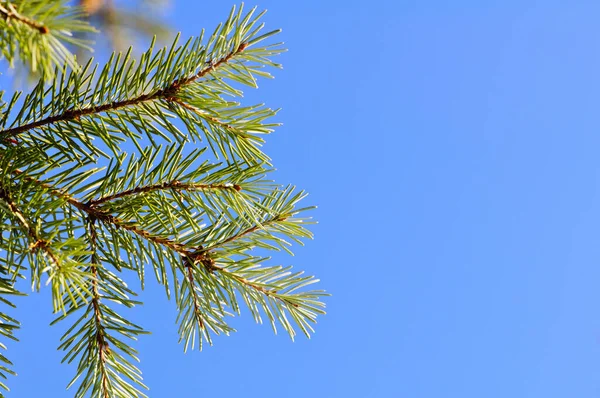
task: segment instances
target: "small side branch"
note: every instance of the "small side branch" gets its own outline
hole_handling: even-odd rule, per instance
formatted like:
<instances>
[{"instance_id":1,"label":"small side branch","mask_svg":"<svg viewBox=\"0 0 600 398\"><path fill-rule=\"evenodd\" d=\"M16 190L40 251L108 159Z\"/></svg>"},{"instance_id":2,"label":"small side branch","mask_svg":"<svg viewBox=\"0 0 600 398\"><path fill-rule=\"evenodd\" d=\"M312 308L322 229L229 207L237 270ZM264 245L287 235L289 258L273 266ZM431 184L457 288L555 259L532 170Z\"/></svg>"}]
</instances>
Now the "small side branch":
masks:
<instances>
[{"instance_id":1,"label":"small side branch","mask_svg":"<svg viewBox=\"0 0 600 398\"><path fill-rule=\"evenodd\" d=\"M28 26L32 29L37 31L41 34L49 34L49 28L43 24L34 20L28 18L19 14L15 8L9 1L5 3L0 5L0 16L9 23L12 19Z\"/></svg>"},{"instance_id":2,"label":"small side branch","mask_svg":"<svg viewBox=\"0 0 600 398\"><path fill-rule=\"evenodd\" d=\"M49 184L31 177L24 177L28 181L33 182L42 187L48 190L48 193L53 196L64 200L77 209L85 213L89 217L107 224L112 224L119 228L125 229L153 242L167 247L182 255L188 256L192 250L181 244L167 238L154 235L138 227L120 219L114 216L100 208L89 203L84 203L68 194ZM20 175L25 173L19 170L15 170L13 174Z\"/></svg>"},{"instance_id":3,"label":"small side branch","mask_svg":"<svg viewBox=\"0 0 600 398\"><path fill-rule=\"evenodd\" d=\"M264 228L264 227L274 223L279 222L285 221L288 216L283 214L265 221L260 225L255 225L234 235L211 247L210 249L213 249L239 239L247 235L257 231Z\"/></svg>"},{"instance_id":4,"label":"small side branch","mask_svg":"<svg viewBox=\"0 0 600 398\"><path fill-rule=\"evenodd\" d=\"M244 135L244 132L225 122L217 118L211 116L206 112L179 99L175 97L170 98L166 98L166 100L176 104L192 112L198 116L206 121L219 126L222 128L238 135Z\"/></svg>"},{"instance_id":5,"label":"small side branch","mask_svg":"<svg viewBox=\"0 0 600 398\"><path fill-rule=\"evenodd\" d=\"M97 234L94 218L88 219L88 231L90 238L90 248L92 252L91 261L91 272L93 276L92 283L92 294L91 305L93 312L95 331L94 339L96 340L98 354L98 358L101 375L101 380L102 390L104 398L109 398L109 387L110 381L107 372L105 355L109 348L108 342L106 340L105 329L102 323L103 316L100 304L100 296L98 284L99 277L97 267L100 261L97 252Z\"/></svg>"},{"instance_id":6,"label":"small side branch","mask_svg":"<svg viewBox=\"0 0 600 398\"><path fill-rule=\"evenodd\" d=\"M188 281L190 293L192 295L194 308L194 316L199 328L204 331L205 327L202 312L200 308L199 298L195 289L195 280L193 274L193 265L188 258L185 258L184 262L184 266L187 275L185 275Z\"/></svg>"},{"instance_id":7,"label":"small side branch","mask_svg":"<svg viewBox=\"0 0 600 398\"><path fill-rule=\"evenodd\" d=\"M176 181L167 182L159 184L155 184L142 187L138 187L94 200L90 201L89 203L93 208L107 202L117 199L129 196L156 191L169 189L193 191L198 190L214 190L241 191L242 188L236 184L208 184L184 183L174 180Z\"/></svg>"},{"instance_id":8,"label":"small side branch","mask_svg":"<svg viewBox=\"0 0 600 398\"><path fill-rule=\"evenodd\" d=\"M55 253L51 250L49 242L40 237L32 224L18 206L11 198L8 192L4 188L0 187L0 198L6 205L12 214L18 221L21 226L25 229L28 237L31 242L30 247L31 251L42 251L49 259L52 264L58 268L60 264L59 260Z\"/></svg>"}]
</instances>

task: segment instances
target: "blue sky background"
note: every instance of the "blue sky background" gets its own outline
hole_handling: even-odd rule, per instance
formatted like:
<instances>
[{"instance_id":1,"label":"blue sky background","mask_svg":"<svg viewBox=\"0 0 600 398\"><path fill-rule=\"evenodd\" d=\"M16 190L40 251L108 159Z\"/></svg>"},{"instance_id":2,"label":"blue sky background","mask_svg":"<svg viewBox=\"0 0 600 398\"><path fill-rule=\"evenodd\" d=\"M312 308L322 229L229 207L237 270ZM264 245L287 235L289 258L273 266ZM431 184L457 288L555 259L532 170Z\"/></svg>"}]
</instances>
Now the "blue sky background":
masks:
<instances>
[{"instance_id":1,"label":"blue sky background","mask_svg":"<svg viewBox=\"0 0 600 398\"><path fill-rule=\"evenodd\" d=\"M290 51L279 58L286 68L248 97L283 109L277 118L285 124L269 137L265 150L273 158L279 183L293 183L311 192L306 202L318 205L316 239L296 249L297 256L276 258L322 278L321 286L333 294L311 340L274 336L268 325L254 325L249 314L235 321L238 333L215 339L214 347L184 355L177 341L174 306L153 283L140 297L146 302L133 316L154 333L137 344L150 397L474 397L600 397L600 131L600 54L599 3L591 1L307 1L299 2L261 1L257 5L270 10L265 19L270 28L284 28L281 37ZM75 368L58 365L62 356L56 349L62 329L47 327L52 318L48 291L20 301L21 343L9 346L20 376L10 379L11 397L73 396L63 390ZM166 18L185 36L197 35L203 26L210 30L227 15L231 3L175 0Z\"/></svg>"}]
</instances>

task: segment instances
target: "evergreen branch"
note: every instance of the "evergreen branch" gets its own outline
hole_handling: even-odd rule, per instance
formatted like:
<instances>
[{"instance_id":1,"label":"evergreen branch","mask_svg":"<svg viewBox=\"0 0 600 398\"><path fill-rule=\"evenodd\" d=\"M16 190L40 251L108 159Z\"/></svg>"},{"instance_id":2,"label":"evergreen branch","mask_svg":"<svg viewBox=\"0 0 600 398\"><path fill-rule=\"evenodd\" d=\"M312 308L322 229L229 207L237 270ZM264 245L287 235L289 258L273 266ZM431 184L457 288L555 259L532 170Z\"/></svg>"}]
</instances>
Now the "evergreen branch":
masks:
<instances>
[{"instance_id":1,"label":"evergreen branch","mask_svg":"<svg viewBox=\"0 0 600 398\"><path fill-rule=\"evenodd\" d=\"M224 246L230 243L238 240L244 237L257 231L262 230L266 227L275 223L285 221L289 215L282 214L271 218L263 222L259 225L255 225L240 232L222 241L216 243L209 247L209 250Z\"/></svg>"},{"instance_id":2,"label":"evergreen branch","mask_svg":"<svg viewBox=\"0 0 600 398\"><path fill-rule=\"evenodd\" d=\"M237 184L211 184L189 183L183 183L176 180L174 181L134 188L129 190L119 192L115 194L103 197L89 202L89 205L95 207L102 204L116 199L139 194L162 190L172 189L175 190L187 190L191 191L196 190L217 190L240 191L243 189Z\"/></svg>"},{"instance_id":3,"label":"evergreen branch","mask_svg":"<svg viewBox=\"0 0 600 398\"><path fill-rule=\"evenodd\" d=\"M18 341L18 340L14 335L15 330L20 329L20 322L3 311L0 314L0 335L9 340ZM0 301L10 307L15 308L15 304L7 299L6 296L24 295L14 288L14 280L11 278L0 277ZM11 368L8 368L14 364L5 356L0 353L0 377L6 379L8 374L16 376L16 374ZM1 274L9 276L10 271L7 268L3 267L0 271ZM0 381L0 388L9 391L8 385ZM6 350L7 348L5 344L0 343L0 348ZM1 392L0 396L4 396Z\"/></svg>"},{"instance_id":4,"label":"evergreen branch","mask_svg":"<svg viewBox=\"0 0 600 398\"><path fill-rule=\"evenodd\" d=\"M41 252L43 256L38 258L37 263L31 256L29 260L32 278L32 286L39 288L42 272L48 272L48 283L52 283L52 295L54 310L65 310L65 303L62 299L65 292L72 303L77 302L77 297L81 297L88 292L85 286L85 282L89 275L81 269L81 264L75 258L85 253L81 246L81 241L71 237L62 242L55 242L42 236L25 214L11 197L6 189L2 187L0 191L0 200L9 210L11 215L24 230L29 241L28 252L33 253ZM46 260L49 266L45 266L42 260Z\"/></svg>"},{"instance_id":5,"label":"evergreen branch","mask_svg":"<svg viewBox=\"0 0 600 398\"><path fill-rule=\"evenodd\" d=\"M140 303L129 298L134 294L113 271L136 270L143 290L145 270L150 265L169 296L172 285L176 302L180 341L185 341L185 348L211 341L211 335L233 332L225 317L239 312L242 299L258 323L265 314L273 326L280 325L293 337L298 326L308 337L318 314L323 314L322 291L303 290L318 279L291 272L291 267L262 266L269 259L255 256L255 250L288 250L290 244L313 236L304 226L311 221L296 216L305 209L295 207L306 194L265 181L270 159L259 148L276 124L266 121L278 112L260 105L244 106L232 99L242 95L239 85L257 87L257 77L271 77L262 67L277 66L270 58L283 51L278 44L254 46L279 31L260 34L263 25L257 22L260 17L234 8L224 24L220 24L204 45L203 35L178 46L178 36L172 45L154 52L154 43L136 62L131 53L114 55L99 69L91 64L69 71L67 66L57 72L48 86L43 80L21 100L17 92L8 102L0 101L0 250L8 252L0 262L12 274L7 290L22 270L21 262L27 259L38 286L43 272L49 274L55 311L62 310L56 320L76 319L61 339L60 349L65 351L64 361L78 363L71 385L78 383L76 398L144 397L141 373L135 365L137 352L130 343L145 331L114 311L114 303L130 308ZM56 10L68 9L66 0L0 1L0 46L5 57L10 60L8 48L31 36L32 46L20 48L33 60L49 54L38 63L45 74L48 64L57 65L54 49L67 58L59 38L78 30L76 10L62 21ZM11 337L13 323L0 311L0 336ZM184 143L199 140L204 144L190 151L184 149ZM123 143L135 145L137 151L130 156L122 151ZM0 353L0 378L9 363ZM96 164L101 156L111 159L106 168ZM4 303L4 279L0 277L0 301ZM202 160L203 153L210 148L215 156Z\"/></svg>"},{"instance_id":6,"label":"evergreen branch","mask_svg":"<svg viewBox=\"0 0 600 398\"><path fill-rule=\"evenodd\" d=\"M76 302L78 297L82 297L87 294L86 281L89 276L82 268L82 264L76 259L87 253L82 245L82 241L76 238L71 234L61 241L54 239L61 231L55 228L46 238L34 225L43 223L41 218L36 224L28 219L24 212L10 196L5 188L0 188L0 199L10 211L12 215L26 232L25 234L30 242L28 249L29 254L41 252L43 256L29 257L32 287L40 289L41 275L45 272L49 273L47 283L51 283L53 306L55 311L65 310L65 302L62 297L65 293L72 303ZM52 224L57 225L56 211L54 221L42 220L52 230ZM29 206L34 205L39 202L29 202Z\"/></svg>"},{"instance_id":7,"label":"evergreen branch","mask_svg":"<svg viewBox=\"0 0 600 398\"><path fill-rule=\"evenodd\" d=\"M68 48L69 44L85 49L91 50L89 41L74 37L74 33L95 31L83 18L83 13L76 7L71 7L66 0L45 1L41 0L13 0L11 1L0 1L0 47L1 57L6 59L12 68L15 60L20 60L28 65L35 77L42 76L46 81L54 78L56 72L55 68L62 68L67 66L74 70L79 68L74 56Z\"/></svg>"},{"instance_id":8,"label":"evergreen branch","mask_svg":"<svg viewBox=\"0 0 600 398\"><path fill-rule=\"evenodd\" d=\"M84 203L66 193L63 192L49 184L29 177L25 177L30 181L38 183L40 186L48 190L49 194L64 200L79 210L85 212L87 216L107 224L111 224L118 228L127 230L143 238L166 247L182 255L188 255L192 249L185 248L186 246L175 241L164 237L154 235L149 232L130 223L113 216L105 211L90 203ZM14 214L24 221L30 235L36 244L32 247L44 250L50 250L47 243L44 240L38 239L35 231L20 212ZM0 199L6 200L4 196L6 192L0 188ZM52 254L52 259L58 261L57 257L50 251L49 254ZM19 211L17 207L8 206L12 209ZM22 174L22 170L18 170L16 174Z\"/></svg>"},{"instance_id":9,"label":"evergreen branch","mask_svg":"<svg viewBox=\"0 0 600 398\"><path fill-rule=\"evenodd\" d=\"M167 189L192 190L204 190L209 189L224 190L238 192L243 189L237 184L206 184L182 183L178 181L135 188L130 190L124 191L118 193L85 203L77 199L55 187L50 184L28 176L24 176L24 171L14 168L13 173L19 176L23 176L26 181L32 182L47 190L49 194L61 199L65 201L77 209L87 214L87 216L107 224L111 224L118 228L127 230L143 238L168 248L184 256L189 256L195 249L168 238L161 236L155 235L129 222L114 216L99 207L99 205L118 198L141 193ZM256 225L244 231L221 242L220 245L224 245L260 229L262 225ZM286 217L280 216L263 222L263 226L279 221L283 221ZM45 247L42 243L38 243L41 247Z\"/></svg>"},{"instance_id":10,"label":"evergreen branch","mask_svg":"<svg viewBox=\"0 0 600 398\"><path fill-rule=\"evenodd\" d=\"M98 68L89 63L80 70L68 74L65 68L54 80L49 88L41 82L25 97L20 110L16 111L20 93L15 94L0 116L0 142L9 143L17 139L21 146L48 145L73 161L93 161L99 156L109 157L106 153L107 149L118 156L121 142L129 139L141 150L140 140L144 135L154 146L156 138L170 142L173 138L179 143L196 139L207 142L217 157L221 156L231 164L242 160L249 164L260 164L268 161L268 157L257 148L265 141L259 135L270 133L276 124L265 124L264 120L274 115L276 111L261 107L241 107L238 103L227 100L224 96L240 97L243 93L230 84L239 83L256 87L256 76L271 77L260 69L265 66L279 66L268 58L283 51L272 45L249 49L279 31L258 35L264 24L255 27L260 16L252 18L254 9L244 16L239 12L232 12L226 23L218 27L205 45L202 37L188 40L183 46L177 46L178 37L171 47L154 52L154 42L137 63L132 59L130 50L127 54L114 54L96 76ZM173 121L178 117L188 130L186 135ZM104 145L98 145L91 141L99 137Z\"/></svg>"},{"instance_id":11,"label":"evergreen branch","mask_svg":"<svg viewBox=\"0 0 600 398\"><path fill-rule=\"evenodd\" d=\"M190 287L190 291L193 297L193 306L194 316L196 319L199 328L204 332L205 327L203 318L199 302L199 298L195 289L195 282L192 270L192 266L190 262L186 260L185 268L187 272L186 276Z\"/></svg>"},{"instance_id":12,"label":"evergreen branch","mask_svg":"<svg viewBox=\"0 0 600 398\"><path fill-rule=\"evenodd\" d=\"M172 102L192 112L196 115L210 123L218 126L237 135L242 136L247 135L247 133L215 117L211 116L206 112L192 105L186 103L177 97L175 97L168 99Z\"/></svg>"},{"instance_id":13,"label":"evergreen branch","mask_svg":"<svg viewBox=\"0 0 600 398\"><path fill-rule=\"evenodd\" d=\"M179 263L178 268L183 275L181 286L177 299L177 306L179 310L177 320L180 324L179 329L180 341L185 340L184 351L187 351L188 347L194 348L197 335L198 337L198 349L202 349L203 339L212 345L212 341L209 330L217 334L223 333L228 334L234 331L223 319L228 314L223 307L228 304L221 299L213 277L205 278L207 272L201 272L195 265L197 261L206 262L205 267L211 262L210 258L199 251L189 257L182 256L182 263Z\"/></svg>"},{"instance_id":14,"label":"evergreen branch","mask_svg":"<svg viewBox=\"0 0 600 398\"><path fill-rule=\"evenodd\" d=\"M220 267L219 275L222 279L220 283L231 291L235 290L239 291L257 322L262 323L259 308L267 315L275 332L277 331L275 320L277 319L293 340L295 333L294 328L285 315L286 311L308 338L313 330L311 324L315 322L318 315L324 314L324 304L320 299L328 294L320 290L296 292L298 290L319 281L312 276L304 277L302 272L290 273L291 267L261 267L260 264L263 259L251 257L243 260L219 259L224 265ZM230 294L232 307L238 306L233 300L234 296Z\"/></svg>"},{"instance_id":15,"label":"evergreen branch","mask_svg":"<svg viewBox=\"0 0 600 398\"><path fill-rule=\"evenodd\" d=\"M72 121L87 116L91 116L105 112L116 111L123 108L136 106L148 102L159 100L170 102L174 100L175 96L180 89L192 83L230 61L234 57L242 52L247 47L248 43L242 43L235 49L215 63L201 70L194 76L184 79L175 81L165 88L158 90L153 93L144 94L137 97L121 101L113 102L98 106L94 106L82 109L69 109L62 113L55 115L30 123L0 131L0 139L5 139L15 137L27 131L53 124Z\"/></svg>"},{"instance_id":16,"label":"evergreen branch","mask_svg":"<svg viewBox=\"0 0 600 398\"><path fill-rule=\"evenodd\" d=\"M239 240L258 231L265 231L269 226L286 221L292 214L278 214L246 229L241 230L227 238L214 243L205 249L201 246L196 248L187 246L171 239L153 234L137 226L109 214L98 206L103 203L125 196L165 189L225 189L239 191L240 187L236 185L214 184L184 184L178 181L170 183L147 186L125 191L93 201L83 203L58 190L50 188L49 184L40 183L57 196L62 198L80 210L86 212L88 216L101 221L129 231L143 238L168 248L176 252L193 263L201 263L209 273L216 271L226 274L241 284L245 285L266 295L290 305L297 307L297 304L289 301L274 290L269 290L238 275L229 272L223 268L216 265L209 253L215 249L222 247ZM203 323L192 278L190 282L190 290L193 294L194 313L199 324L203 329ZM191 268L189 263L186 267L187 278L191 278Z\"/></svg>"},{"instance_id":17,"label":"evergreen branch","mask_svg":"<svg viewBox=\"0 0 600 398\"><path fill-rule=\"evenodd\" d=\"M10 22L10 20L15 20L28 26L32 29L37 31L41 34L45 34L49 33L49 28L42 23L28 18L19 14L15 8L11 3L7 2L6 1L7 9L0 2L0 15L5 21Z\"/></svg>"},{"instance_id":18,"label":"evergreen branch","mask_svg":"<svg viewBox=\"0 0 600 398\"><path fill-rule=\"evenodd\" d=\"M62 343L59 348L67 351L63 361L70 362L79 357L77 373L68 387L72 386L79 377L85 374L76 393L76 398L84 398L91 389L91 396L102 398L113 398L146 397L134 384L143 388L148 388L142 383L140 370L126 359L125 354L137 361L135 350L109 331L112 331L135 341L137 335L146 333L142 328L126 320L102 301L109 300L131 307L138 303L128 298L127 294L133 294L122 281L102 267L102 259L98 253L99 242L96 228L96 220L89 217L86 221L90 252L90 271L93 276L89 281L91 285L87 308L82 315L61 339ZM64 319L82 307L83 302L81 301L72 305L67 312L56 319L53 323ZM75 328L81 324L81 329Z\"/></svg>"},{"instance_id":19,"label":"evergreen branch","mask_svg":"<svg viewBox=\"0 0 600 398\"><path fill-rule=\"evenodd\" d=\"M98 360L100 371L101 385L100 392L104 398L110 398L110 394L111 390L108 385L110 382L107 374L105 354L109 349L108 343L105 340L105 330L102 321L103 315L100 306L100 296L98 288L98 275L97 266L100 262L97 252L97 235L94 220L88 220L91 251L92 251L90 268L93 276L92 281L92 292L91 305L93 309L93 315L95 331L95 339L97 344Z\"/></svg>"},{"instance_id":20,"label":"evergreen branch","mask_svg":"<svg viewBox=\"0 0 600 398\"><path fill-rule=\"evenodd\" d=\"M178 80L174 82L171 88L174 91L170 94L175 94L181 87L186 86L193 82L202 78L208 74L214 71L223 65L227 63L237 55L241 53L248 47L249 43L248 42L244 42L240 44L235 49L225 56L221 58L215 62L211 60L208 63L208 67L202 69L196 74L190 77Z\"/></svg>"},{"instance_id":21,"label":"evergreen branch","mask_svg":"<svg viewBox=\"0 0 600 398\"><path fill-rule=\"evenodd\" d=\"M244 230L219 243L205 249L202 247L189 257L193 262L202 264L209 273L218 272L236 281L241 284L251 288L261 293L280 301L298 308L298 304L291 301L285 296L278 294L278 290L265 288L263 285L255 283L242 276L230 271L223 267L217 265L214 259L210 257L210 253L215 249L240 239L259 230L263 230L269 226L278 222L286 221L288 215L279 215L263 222L262 225L256 225L250 228ZM191 270L188 265L188 272Z\"/></svg>"}]
</instances>

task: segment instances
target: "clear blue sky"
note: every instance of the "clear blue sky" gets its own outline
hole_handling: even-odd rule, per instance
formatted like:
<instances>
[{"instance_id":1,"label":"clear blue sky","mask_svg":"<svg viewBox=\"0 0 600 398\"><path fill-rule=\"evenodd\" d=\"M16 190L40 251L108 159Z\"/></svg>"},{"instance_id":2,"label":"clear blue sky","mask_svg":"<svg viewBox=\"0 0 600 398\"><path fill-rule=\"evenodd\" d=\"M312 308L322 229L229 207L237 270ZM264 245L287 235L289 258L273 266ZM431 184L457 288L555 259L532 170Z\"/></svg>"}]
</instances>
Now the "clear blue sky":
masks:
<instances>
[{"instance_id":1,"label":"clear blue sky","mask_svg":"<svg viewBox=\"0 0 600 398\"><path fill-rule=\"evenodd\" d=\"M153 333L139 342L143 370L152 397L402 397L413 398L600 397L600 52L599 3L594 1L315 1L289 2L264 0L257 5L270 10L265 18L270 28L283 28L282 37L290 51L280 58L286 67L249 96L283 109L278 118L285 125L269 138L266 148L278 169L278 182L295 184L311 192L307 202L318 205L316 239L280 261L318 275L333 296L328 300L328 315L320 319L314 339L291 342L286 335L273 336L270 327L254 325L248 313L236 322L237 334L215 339L214 347L184 355L177 341L174 307L153 284L140 296L146 303L134 316ZM9 346L20 376L11 379L12 397L73 396L62 391L75 369L59 365L61 354L55 350L62 329L47 327L52 318L47 292L21 301L21 343ZM212 28L227 15L231 3L175 0L168 18L184 36L196 35L202 27Z\"/></svg>"}]
</instances>

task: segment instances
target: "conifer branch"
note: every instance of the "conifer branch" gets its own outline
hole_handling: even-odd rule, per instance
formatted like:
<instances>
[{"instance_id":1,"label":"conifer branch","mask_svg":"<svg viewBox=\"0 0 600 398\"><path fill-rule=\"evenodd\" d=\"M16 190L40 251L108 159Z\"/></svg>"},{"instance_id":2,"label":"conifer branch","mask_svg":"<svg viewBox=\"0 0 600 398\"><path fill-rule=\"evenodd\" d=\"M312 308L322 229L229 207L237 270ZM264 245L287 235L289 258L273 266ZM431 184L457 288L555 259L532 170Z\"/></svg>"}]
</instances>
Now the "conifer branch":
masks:
<instances>
[{"instance_id":1,"label":"conifer branch","mask_svg":"<svg viewBox=\"0 0 600 398\"><path fill-rule=\"evenodd\" d=\"M75 36L79 32L96 32L83 18L82 9L73 6L66 0L43 1L39 0L0 0L0 58L5 58L11 67L15 67L15 61L20 60L33 72L35 78L41 76L47 81L54 79L56 69L70 68L76 70L80 67L68 47L72 45L85 49L91 50L89 41Z\"/></svg>"},{"instance_id":2,"label":"conifer branch","mask_svg":"<svg viewBox=\"0 0 600 398\"><path fill-rule=\"evenodd\" d=\"M142 382L140 371L130 361L125 355L137 361L136 351L118 337L119 335L135 340L137 335L146 333L142 328L128 321L102 302L106 299L130 307L140 303L129 299L126 293L133 294L120 279L102 267L102 259L99 253L99 239L97 231L96 221L92 216L85 219L87 238L91 255L89 267L91 276L87 283L92 286L88 291L88 296L73 303L67 312L56 319L53 323L60 321L79 308L83 308L83 302L87 303L86 309L81 316L61 339L62 343L60 348L68 352L62 360L70 362L79 356L77 373L68 387L72 385L83 375L75 397L80 398L90 396L104 398L146 397L137 387L147 388Z\"/></svg>"},{"instance_id":3,"label":"conifer branch","mask_svg":"<svg viewBox=\"0 0 600 398\"><path fill-rule=\"evenodd\" d=\"M182 87L188 85L193 82L200 79L225 64L229 62L232 58L241 53L246 49L249 43L245 42L240 44L237 48L232 51L225 56L216 61L211 60L207 61L208 67L201 70L195 75L190 77L175 81L170 89L177 91Z\"/></svg>"},{"instance_id":4,"label":"conifer branch","mask_svg":"<svg viewBox=\"0 0 600 398\"><path fill-rule=\"evenodd\" d=\"M45 34L49 33L49 29L44 24L21 15L17 11L13 5L9 2L5 2L7 8L2 4L0 4L0 15L8 24L12 19L26 25L32 29L37 31L41 34Z\"/></svg>"},{"instance_id":5,"label":"conifer branch","mask_svg":"<svg viewBox=\"0 0 600 398\"><path fill-rule=\"evenodd\" d=\"M25 177L26 180L37 183L42 187L48 190L49 194L62 199L79 210L84 212L91 218L107 224L111 224L118 228L125 229L153 242L167 247L172 250L182 255L187 255L193 250L173 240L163 237L154 235L130 223L113 216L102 209L92 202L84 203L79 200L49 184L30 177ZM15 170L15 174L21 175L24 172L20 170ZM3 190L0 190L0 199L3 199L2 194Z\"/></svg>"},{"instance_id":6,"label":"conifer branch","mask_svg":"<svg viewBox=\"0 0 600 398\"><path fill-rule=\"evenodd\" d=\"M117 111L123 108L135 106L148 102L159 100L170 102L174 100L175 96L180 89L198 80L227 63L234 57L242 52L247 47L247 43L242 43L234 50L214 63L209 63L209 66L202 69L197 74L187 78L175 81L168 86L151 93L141 95L137 97L125 100L108 103L103 105L80 109L69 109L59 114L55 115L30 123L0 131L0 139L4 139L13 138L25 132L38 128L43 128L44 126L77 120L86 116L90 116L106 112L112 112Z\"/></svg>"},{"instance_id":7,"label":"conifer branch","mask_svg":"<svg viewBox=\"0 0 600 398\"><path fill-rule=\"evenodd\" d=\"M90 248L92 252L90 269L93 276L92 281L92 291L91 306L93 310L93 315L95 331L93 337L96 341L98 353L98 361L100 370L101 384L101 391L104 398L110 398L109 379L107 372L105 355L109 348L108 344L105 339L105 329L102 323L103 316L100 304L100 295L98 287L99 274L98 276L97 266L100 262L97 252L97 234L95 226L95 220L88 218L88 230L90 238Z\"/></svg>"},{"instance_id":8,"label":"conifer branch","mask_svg":"<svg viewBox=\"0 0 600 398\"><path fill-rule=\"evenodd\" d=\"M0 314L0 336L14 341L18 341L14 334L16 330L20 328L20 322L3 311ZM23 294L14 288L15 283L13 279L1 277L0 280L0 301L12 308L16 308L14 303L8 300L7 296L15 295L23 296ZM4 355L0 353L0 378L7 379L8 374L16 376L16 373L9 367L14 364ZM7 385L0 381L0 387L8 391L9 389ZM4 275L8 274L10 270L3 268L0 273ZM5 351L7 347L4 343L0 343L0 348ZM0 396L3 396L1 392Z\"/></svg>"},{"instance_id":9,"label":"conifer branch","mask_svg":"<svg viewBox=\"0 0 600 398\"><path fill-rule=\"evenodd\" d=\"M296 208L306 193L266 180L270 162L259 146L277 124L266 121L278 111L260 105L243 107L235 98L241 97L240 85L256 87L257 77L270 77L264 66L279 67L270 57L285 51L276 44L253 46L279 32L261 33L260 16L234 9L205 42L203 34L180 45L178 36L171 46L154 51L154 43L139 58L116 53L100 69L91 63L70 73L67 67L20 99L20 92L0 104L0 203L12 225L7 225L8 236L6 265L28 260L38 282L45 271L51 284L55 311L62 310L56 321L80 315L61 339L60 349L66 350L64 361L79 363L72 384L79 383L75 398L144 397L138 388L144 388L140 370L132 364L138 354L129 343L145 331L114 311L114 303L130 308L140 303L129 298L133 293L116 273L127 269L136 271L144 288L145 269L151 267L169 297L172 288L177 305L180 340L185 340L185 347L211 340L211 335L234 331L225 318L238 312L244 302L258 323L265 314L273 326L280 325L293 337L298 326L308 337L318 314L323 314L323 291L303 289L319 280L282 266L264 266L261 250L288 250L292 241L300 243L313 236L306 227L311 221L296 215L310 208ZM62 37L78 30L76 8L64 19L45 2L12 1L22 19L13 14L5 1L0 0L0 30L13 29L0 37L14 49L27 34L37 41L24 50L33 61L50 48L60 49ZM41 69L54 64L55 58L38 61ZM67 0L58 0L57 10L69 9ZM125 154L123 142L135 147L135 153ZM191 152L183 145L193 140L195 147ZM211 149L215 157L202 158Z\"/></svg>"},{"instance_id":10,"label":"conifer branch","mask_svg":"<svg viewBox=\"0 0 600 398\"><path fill-rule=\"evenodd\" d=\"M48 190L49 194L62 199L77 209L86 213L87 217L107 224L111 224L117 227L131 232L155 243L166 247L182 255L188 255L193 249L186 248L186 246L175 241L164 237L154 235L130 223L113 216L102 209L92 202L88 203L84 203L79 200L49 184L28 176L24 179L38 184L42 187ZM49 250L43 243L38 243L35 247L45 248ZM18 175L22 175L23 171L17 169L13 172ZM0 189L0 199L4 199L2 195L4 191ZM33 242L44 242L36 238ZM56 259L56 255L51 258Z\"/></svg>"},{"instance_id":11,"label":"conifer branch","mask_svg":"<svg viewBox=\"0 0 600 398\"><path fill-rule=\"evenodd\" d=\"M280 294L275 289L268 289L222 267L218 266L210 256L211 251L243 238L257 231L262 230L275 223L286 221L288 215L282 214L274 216L262 222L239 232L205 249L203 246L195 247L190 247L168 238L154 235L147 231L126 221L122 220L107 213L98 206L111 200L131 195L158 190L169 189L219 189L239 191L239 186L223 184L185 184L178 181L137 188L101 198L87 203L82 202L41 181L35 180L52 194L65 200L78 209L87 213L89 217L131 232L155 243L166 247L181 255L185 260L185 272L190 284L190 291L193 296L194 313L200 328L204 329L204 324L196 293L194 287L194 281L191 264L200 263L211 274L216 271L241 283L259 292L297 308L298 305ZM19 169L17 173L23 173ZM92 273L96 272L94 267Z\"/></svg>"},{"instance_id":12,"label":"conifer branch","mask_svg":"<svg viewBox=\"0 0 600 398\"><path fill-rule=\"evenodd\" d=\"M241 191L242 188L236 184L211 184L189 183L183 183L176 180L169 182L139 187L124 191L111 195L106 196L89 202L89 205L95 207L107 202L117 199L129 196L156 191L171 189L174 190L185 190L189 191L200 190L223 190L236 192Z\"/></svg>"},{"instance_id":13,"label":"conifer branch","mask_svg":"<svg viewBox=\"0 0 600 398\"><path fill-rule=\"evenodd\" d=\"M261 223L261 225L255 225L245 230L241 231L234 235L222 241L216 243L209 249L214 249L220 247L237 240L242 238L245 236L262 229L267 226L275 223L285 221L288 215L282 214L283 215L278 215Z\"/></svg>"},{"instance_id":14,"label":"conifer branch","mask_svg":"<svg viewBox=\"0 0 600 398\"><path fill-rule=\"evenodd\" d=\"M191 294L193 298L193 309L195 318L200 329L204 332L205 326L202 313L200 308L199 299L195 286L195 280L193 274L192 267L192 263L186 259L185 262L185 269L187 273L186 277L189 285L189 289Z\"/></svg>"},{"instance_id":15,"label":"conifer branch","mask_svg":"<svg viewBox=\"0 0 600 398\"><path fill-rule=\"evenodd\" d=\"M247 134L243 131L234 127L231 125L208 114L204 111L192 105L186 103L177 97L175 97L168 99L172 102L192 112L201 118L211 123L227 130L235 133L238 135L244 135Z\"/></svg>"}]
</instances>

